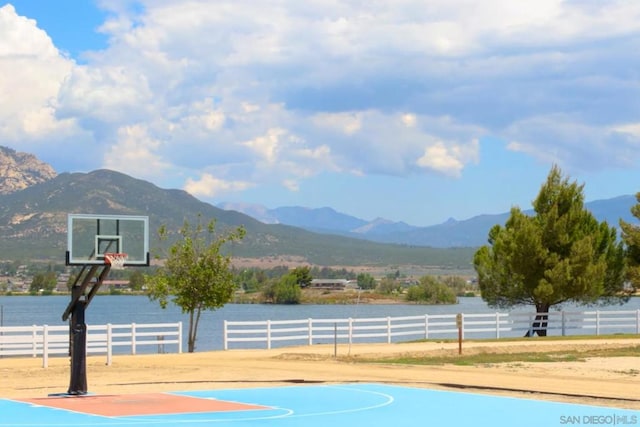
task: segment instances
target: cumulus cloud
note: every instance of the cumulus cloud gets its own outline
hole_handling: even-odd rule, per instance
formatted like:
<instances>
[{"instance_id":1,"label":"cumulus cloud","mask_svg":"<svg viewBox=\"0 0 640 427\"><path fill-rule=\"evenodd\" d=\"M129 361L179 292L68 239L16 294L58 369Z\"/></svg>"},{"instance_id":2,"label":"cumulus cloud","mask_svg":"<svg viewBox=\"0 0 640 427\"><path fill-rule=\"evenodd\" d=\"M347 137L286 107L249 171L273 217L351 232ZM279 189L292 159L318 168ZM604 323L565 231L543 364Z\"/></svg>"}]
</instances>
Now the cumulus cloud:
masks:
<instances>
[{"instance_id":1,"label":"cumulus cloud","mask_svg":"<svg viewBox=\"0 0 640 427\"><path fill-rule=\"evenodd\" d=\"M162 142L154 139L149 135L147 129L142 125L134 125L120 128L117 133L117 141L106 150L104 158L104 167L109 169L118 170L136 177L157 181L164 174L171 172L172 165L161 157L159 153Z\"/></svg>"},{"instance_id":2,"label":"cumulus cloud","mask_svg":"<svg viewBox=\"0 0 640 427\"><path fill-rule=\"evenodd\" d=\"M460 176L466 163L472 160L477 161L479 154L479 142L475 140L467 145L457 145L459 144L448 145L440 141L426 147L424 155L417 160L417 164L421 167L430 169L451 176L456 177Z\"/></svg>"},{"instance_id":3,"label":"cumulus cloud","mask_svg":"<svg viewBox=\"0 0 640 427\"><path fill-rule=\"evenodd\" d=\"M75 126L73 120L61 120L56 117L57 95L60 87L74 67L74 63L58 51L47 34L38 28L35 21L18 15L11 4L0 7L0 91L3 101L0 105L0 136L4 141L16 143L26 140L32 143L48 139L51 134L60 133L69 136L73 134Z\"/></svg>"},{"instance_id":4,"label":"cumulus cloud","mask_svg":"<svg viewBox=\"0 0 640 427\"><path fill-rule=\"evenodd\" d=\"M210 174L206 173L201 175L199 179L188 178L185 183L184 190L195 196L216 197L222 194L230 192L241 191L253 186L250 182L236 181L227 181L217 178Z\"/></svg>"},{"instance_id":5,"label":"cumulus cloud","mask_svg":"<svg viewBox=\"0 0 640 427\"><path fill-rule=\"evenodd\" d=\"M236 0L205 1L143 0L135 4L124 0L99 2L111 14L99 30L109 37L108 49L88 53L82 66L61 54L34 21L18 16L10 5L0 8L0 90L16 101L0 107L0 134L12 142L24 137L42 140L72 140L105 166L140 176L140 165L147 165L146 174L164 178L162 182L208 198L269 183L297 192L302 181L322 173L408 176L422 173L462 177L466 167L479 161L479 141L488 134L510 142L510 148L534 157L584 169L637 164L639 91L634 71L640 68L640 59L632 53L640 49L640 3L621 0L578 2L555 0L521 2L453 0L370 2L365 9L360 1L348 0L301 2L287 0L277 3Z\"/></svg>"}]
</instances>

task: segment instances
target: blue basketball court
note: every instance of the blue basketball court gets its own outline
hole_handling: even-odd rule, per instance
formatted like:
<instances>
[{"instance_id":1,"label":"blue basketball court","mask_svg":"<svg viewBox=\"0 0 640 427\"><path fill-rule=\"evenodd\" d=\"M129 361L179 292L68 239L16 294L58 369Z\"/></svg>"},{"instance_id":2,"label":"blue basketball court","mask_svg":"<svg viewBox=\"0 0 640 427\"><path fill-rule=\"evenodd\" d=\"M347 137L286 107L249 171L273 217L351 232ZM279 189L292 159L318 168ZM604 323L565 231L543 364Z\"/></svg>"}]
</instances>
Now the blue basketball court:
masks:
<instances>
[{"instance_id":1,"label":"blue basketball court","mask_svg":"<svg viewBox=\"0 0 640 427\"><path fill-rule=\"evenodd\" d=\"M340 385L305 385L285 387L197 391L135 395L90 395L79 397L46 397L20 400L0 399L0 426L12 427L95 426L180 426L189 427L210 425L221 426L303 426L307 427L378 426L493 426L548 427L568 425L640 426L640 411L456 392L375 384L344 384Z\"/></svg>"}]
</instances>

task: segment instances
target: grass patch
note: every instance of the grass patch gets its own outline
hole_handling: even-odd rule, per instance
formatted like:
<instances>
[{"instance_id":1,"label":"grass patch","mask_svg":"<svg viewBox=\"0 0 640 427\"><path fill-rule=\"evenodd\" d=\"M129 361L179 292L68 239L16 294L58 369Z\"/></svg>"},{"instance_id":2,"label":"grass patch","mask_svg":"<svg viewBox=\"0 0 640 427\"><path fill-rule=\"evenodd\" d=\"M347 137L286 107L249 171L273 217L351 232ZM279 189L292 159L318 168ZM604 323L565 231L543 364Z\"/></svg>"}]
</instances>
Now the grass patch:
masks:
<instances>
[{"instance_id":1,"label":"grass patch","mask_svg":"<svg viewBox=\"0 0 640 427\"><path fill-rule=\"evenodd\" d=\"M351 360L357 363L373 363L419 365L442 365L449 364L461 366L470 366L509 363L531 363L584 361L588 358L595 357L640 357L640 345L622 348L599 349L584 351L574 350L547 352L490 353L484 352L474 354L464 355L464 349L462 355L431 356L427 355L417 356L406 355L388 358L355 358Z\"/></svg>"},{"instance_id":2,"label":"grass patch","mask_svg":"<svg viewBox=\"0 0 640 427\"><path fill-rule=\"evenodd\" d=\"M541 337L537 336L531 337L501 338L475 339L466 339L463 341L468 343L477 342L498 342L502 343L507 342L529 342L538 340L547 341L561 341L600 340L607 340L618 339L623 340L631 338L638 338L638 335L634 334L610 334L606 335L581 335L559 336L553 336ZM450 339L424 339L407 341L407 343L437 342L438 343L456 343L458 342L457 338L452 338Z\"/></svg>"}]
</instances>

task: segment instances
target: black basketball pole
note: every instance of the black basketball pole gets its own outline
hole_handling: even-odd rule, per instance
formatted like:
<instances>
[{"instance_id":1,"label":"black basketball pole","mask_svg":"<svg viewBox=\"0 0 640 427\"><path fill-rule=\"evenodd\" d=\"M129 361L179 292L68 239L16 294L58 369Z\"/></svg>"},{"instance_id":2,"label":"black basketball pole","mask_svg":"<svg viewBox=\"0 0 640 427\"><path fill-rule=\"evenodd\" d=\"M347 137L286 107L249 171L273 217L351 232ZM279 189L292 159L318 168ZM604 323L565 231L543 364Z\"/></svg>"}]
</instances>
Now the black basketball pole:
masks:
<instances>
[{"instance_id":1,"label":"black basketball pole","mask_svg":"<svg viewBox=\"0 0 640 427\"><path fill-rule=\"evenodd\" d=\"M74 286L72 289L72 296L76 302L72 309L70 323L70 351L71 361L70 382L68 392L71 395L82 395L87 393L86 358L86 342L87 326L85 322L85 317L86 301L83 295L73 295L81 291L81 286Z\"/></svg>"},{"instance_id":2,"label":"black basketball pole","mask_svg":"<svg viewBox=\"0 0 640 427\"><path fill-rule=\"evenodd\" d=\"M71 300L62 316L63 320L69 319L69 355L71 360L70 381L69 388L67 394L72 395L82 395L87 394L86 357L87 331L87 326L85 322L85 311L112 267L107 263L97 278L95 277L97 271L100 266L94 265L87 271L87 265L82 269L71 289Z\"/></svg>"}]
</instances>

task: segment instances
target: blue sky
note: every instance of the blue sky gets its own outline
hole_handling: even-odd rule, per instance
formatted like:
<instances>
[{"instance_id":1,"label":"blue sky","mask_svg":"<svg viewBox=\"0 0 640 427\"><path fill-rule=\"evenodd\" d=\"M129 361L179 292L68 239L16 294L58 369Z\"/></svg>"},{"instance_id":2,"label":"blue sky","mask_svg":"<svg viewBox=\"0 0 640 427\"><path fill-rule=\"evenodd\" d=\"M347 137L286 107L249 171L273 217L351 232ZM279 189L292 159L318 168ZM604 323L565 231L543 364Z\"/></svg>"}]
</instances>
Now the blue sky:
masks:
<instances>
[{"instance_id":1,"label":"blue sky","mask_svg":"<svg viewBox=\"0 0 640 427\"><path fill-rule=\"evenodd\" d=\"M640 3L623 0L515 0L407 0L362 2L357 0L308 1L224 0L64 0L50 1L14 0L0 6L0 145L35 154L60 172L85 172L101 168L115 169L165 188L181 188L214 205L224 202L277 206L329 207L364 219L385 218L417 225L434 225L453 217L460 220L484 213L503 213L515 205L528 209L553 164L584 186L587 201L640 192L640 25Z\"/></svg>"}]
</instances>

